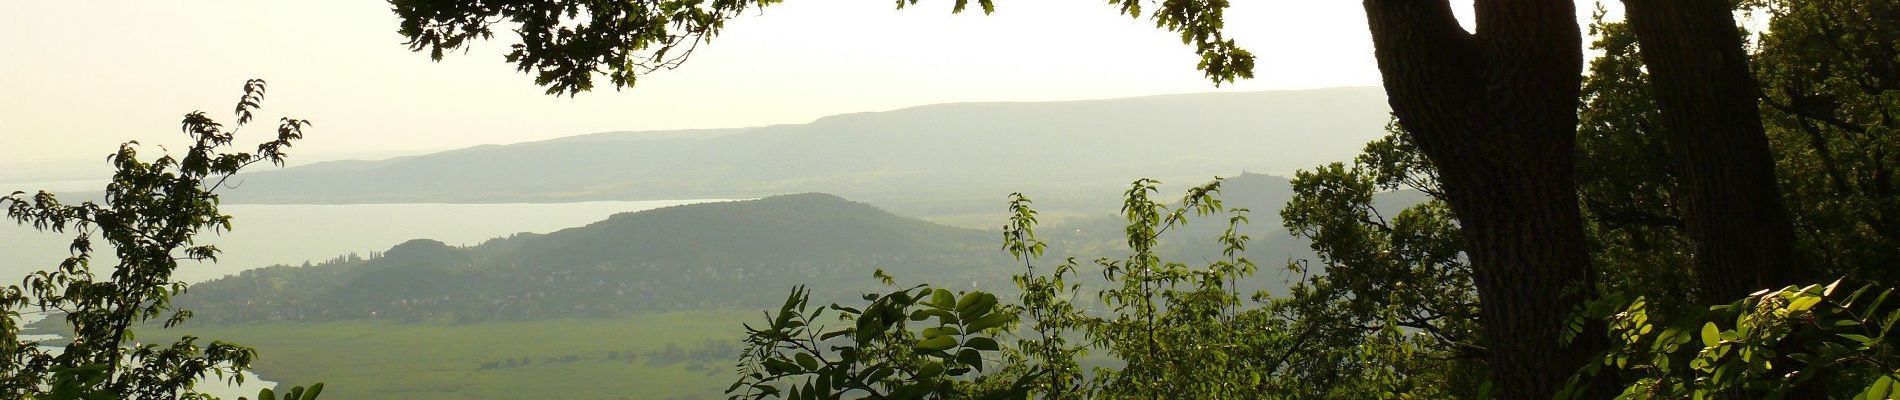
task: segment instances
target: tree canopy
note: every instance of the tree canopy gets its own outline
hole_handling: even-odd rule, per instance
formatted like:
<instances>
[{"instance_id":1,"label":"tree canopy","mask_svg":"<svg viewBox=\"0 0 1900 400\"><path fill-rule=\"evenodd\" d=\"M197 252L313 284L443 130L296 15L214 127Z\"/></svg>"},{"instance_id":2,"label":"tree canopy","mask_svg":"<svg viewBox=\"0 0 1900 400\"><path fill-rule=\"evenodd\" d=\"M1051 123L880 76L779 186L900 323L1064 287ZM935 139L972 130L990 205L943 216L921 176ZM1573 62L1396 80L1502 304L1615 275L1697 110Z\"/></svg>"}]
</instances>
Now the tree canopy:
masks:
<instances>
[{"instance_id":1,"label":"tree canopy","mask_svg":"<svg viewBox=\"0 0 1900 400\"><path fill-rule=\"evenodd\" d=\"M497 29L512 30L521 41L511 46L505 57L519 71L533 76L536 84L547 87L547 93L572 95L595 89L595 77L605 77L615 89L633 87L641 74L682 66L697 47L716 38L727 22L749 11L761 11L783 0L632 0L610 1L534 0L391 0L394 13L401 19L399 31L412 51L425 52L438 61L447 53L492 37ZM1163 0L1158 3L1140 0L1108 0L1109 4L1127 16L1152 18L1157 27L1178 33L1183 43L1191 45L1201 58L1197 66L1216 84L1252 77L1255 56L1222 34L1227 0ZM998 11L994 0L976 0L976 5L986 14ZM970 0L952 0L951 11L960 14L971 5ZM897 0L897 8L915 7L921 0Z\"/></svg>"}]
</instances>

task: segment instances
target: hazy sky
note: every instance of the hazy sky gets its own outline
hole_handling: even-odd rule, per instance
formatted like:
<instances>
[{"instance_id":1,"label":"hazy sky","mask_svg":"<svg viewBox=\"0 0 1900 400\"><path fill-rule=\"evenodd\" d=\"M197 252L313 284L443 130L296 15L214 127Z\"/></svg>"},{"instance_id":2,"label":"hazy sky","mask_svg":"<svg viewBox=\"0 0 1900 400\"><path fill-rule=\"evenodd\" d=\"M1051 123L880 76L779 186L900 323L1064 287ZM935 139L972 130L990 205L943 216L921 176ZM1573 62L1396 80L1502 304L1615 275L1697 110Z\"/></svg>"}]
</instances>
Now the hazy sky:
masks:
<instances>
[{"instance_id":1,"label":"hazy sky","mask_svg":"<svg viewBox=\"0 0 1900 400\"><path fill-rule=\"evenodd\" d=\"M997 15L949 15L950 0L925 0L918 7L897 11L889 0L794 0L730 23L724 34L699 50L684 68L645 76L634 90L585 93L573 98L549 96L500 58L511 35L436 63L403 47L385 1L0 1L0 97L0 165L14 172L83 160L91 164L123 141L136 139L148 144L181 143L176 123L184 112L201 109L225 120L245 78L259 77L271 81L263 122L284 115L314 120L308 139L298 145L304 160L383 156L488 143L511 143L602 131L732 127L805 122L827 115L948 102L1066 100L1221 90L1266 90L1378 84L1370 41L1359 2L1339 0L1242 0L1228 12L1229 33L1260 57L1255 79L1216 89L1194 69L1196 56L1172 34L1118 14L1102 0L1000 0ZM273 126L259 125L250 138L265 136Z\"/></svg>"}]
</instances>

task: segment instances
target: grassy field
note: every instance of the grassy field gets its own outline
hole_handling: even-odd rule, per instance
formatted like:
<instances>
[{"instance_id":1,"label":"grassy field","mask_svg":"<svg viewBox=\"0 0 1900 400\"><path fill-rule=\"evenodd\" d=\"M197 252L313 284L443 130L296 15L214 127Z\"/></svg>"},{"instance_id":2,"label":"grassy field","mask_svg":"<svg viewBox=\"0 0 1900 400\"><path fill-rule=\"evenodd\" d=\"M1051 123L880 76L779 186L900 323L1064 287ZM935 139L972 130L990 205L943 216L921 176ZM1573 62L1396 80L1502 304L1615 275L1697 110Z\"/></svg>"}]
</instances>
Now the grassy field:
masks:
<instances>
[{"instance_id":1,"label":"grassy field","mask_svg":"<svg viewBox=\"0 0 1900 400\"><path fill-rule=\"evenodd\" d=\"M732 380L731 358L720 357L680 358L663 356L671 343L676 353L708 348L706 343L735 343L744 333L739 323L761 318L758 312L709 311L653 314L613 319L567 319L509 322L486 322L454 325L376 321L356 321L321 323L263 323L216 326L186 326L174 330L142 330L141 339L158 340L185 334L240 343L257 348L261 355L254 368L262 378L286 384L326 383L325 399L714 399Z\"/></svg>"}]
</instances>

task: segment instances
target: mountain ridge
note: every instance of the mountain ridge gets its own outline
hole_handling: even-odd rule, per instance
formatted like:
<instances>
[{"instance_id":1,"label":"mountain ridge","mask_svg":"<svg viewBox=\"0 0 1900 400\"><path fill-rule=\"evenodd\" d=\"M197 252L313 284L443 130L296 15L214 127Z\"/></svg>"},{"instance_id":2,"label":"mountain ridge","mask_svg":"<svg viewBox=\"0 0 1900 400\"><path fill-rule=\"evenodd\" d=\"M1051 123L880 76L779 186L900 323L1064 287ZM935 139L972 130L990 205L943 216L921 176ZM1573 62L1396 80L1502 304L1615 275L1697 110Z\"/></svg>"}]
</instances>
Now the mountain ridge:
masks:
<instances>
[{"instance_id":1,"label":"mountain ridge","mask_svg":"<svg viewBox=\"0 0 1900 400\"><path fill-rule=\"evenodd\" d=\"M1359 87L1288 91L1175 94L1104 100L954 103L828 116L809 123L736 128L594 133L525 143L477 146L424 155L369 161L339 161L243 175L244 189L227 192L230 203L349 204L403 202L480 203L759 197L801 191L834 193L911 215L934 216L988 212L1007 192L1037 192L1054 209L1102 209L1113 206L1117 188L1141 176L1185 183L1242 170L1280 173L1353 156L1365 142L1382 134L1388 115L1382 90ZM1282 143L1303 142L1299 149Z\"/></svg>"}]
</instances>

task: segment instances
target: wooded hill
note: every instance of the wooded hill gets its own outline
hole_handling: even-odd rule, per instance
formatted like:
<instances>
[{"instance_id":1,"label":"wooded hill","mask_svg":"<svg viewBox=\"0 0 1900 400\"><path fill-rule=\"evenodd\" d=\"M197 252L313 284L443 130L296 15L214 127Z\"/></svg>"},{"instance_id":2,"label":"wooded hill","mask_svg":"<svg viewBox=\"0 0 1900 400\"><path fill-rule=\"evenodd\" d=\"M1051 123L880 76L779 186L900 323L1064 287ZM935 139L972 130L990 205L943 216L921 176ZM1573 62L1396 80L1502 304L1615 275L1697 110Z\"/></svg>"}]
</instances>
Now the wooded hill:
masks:
<instances>
[{"instance_id":1,"label":"wooded hill","mask_svg":"<svg viewBox=\"0 0 1900 400\"><path fill-rule=\"evenodd\" d=\"M903 216L828 194L811 193L768 197L757 200L686 205L614 215L602 221L546 234L522 233L465 248L448 246L436 240L415 239L366 258L347 256L312 265L265 267L194 285L177 304L198 314L198 321L393 319L442 321L619 315L652 311L773 307L793 284L809 284L820 298L844 298L878 287L871 274L880 267L905 282L929 282L1013 293L1009 277L1022 266L1000 250L997 232L945 226ZM1254 221L1241 229L1254 238L1247 255L1263 265L1262 273L1244 283L1251 290L1274 290L1283 286L1278 266L1291 257L1311 257L1305 241L1287 237L1276 213L1291 194L1287 179L1267 175L1244 174L1225 180L1220 198L1231 208L1251 208ZM1120 257L1124 250L1121 221L1093 216L1047 227L1051 261L1074 255L1084 262L1100 257ZM1225 227L1225 219L1195 220L1166 237L1164 251L1173 258L1198 259L1220 254L1215 238ZM1382 194L1379 201L1394 209L1416 203L1416 192Z\"/></svg>"},{"instance_id":2,"label":"wooded hill","mask_svg":"<svg viewBox=\"0 0 1900 400\"><path fill-rule=\"evenodd\" d=\"M780 301L791 285L806 284L830 296L847 296L878 285L870 273L881 267L902 278L996 289L1007 283L1013 262L997 249L995 233L943 226L903 217L827 194L798 194L735 202L698 204L619 214L590 225L544 234L518 234L463 249L424 238L407 242L367 258L341 258L316 265L266 267L195 285L177 303L206 321L395 319L454 321L579 316L604 316L650 311L752 307Z\"/></svg>"}]
</instances>

